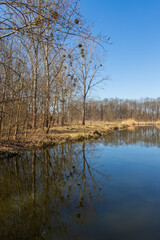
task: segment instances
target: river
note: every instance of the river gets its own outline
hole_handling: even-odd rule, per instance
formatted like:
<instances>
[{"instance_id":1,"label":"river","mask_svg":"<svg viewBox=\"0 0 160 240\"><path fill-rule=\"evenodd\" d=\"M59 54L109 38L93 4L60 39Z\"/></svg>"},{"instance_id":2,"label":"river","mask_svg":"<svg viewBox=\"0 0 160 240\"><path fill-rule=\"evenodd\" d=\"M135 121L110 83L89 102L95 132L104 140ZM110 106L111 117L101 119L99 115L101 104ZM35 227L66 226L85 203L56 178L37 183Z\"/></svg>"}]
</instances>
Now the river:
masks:
<instances>
[{"instance_id":1,"label":"river","mask_svg":"<svg viewBox=\"0 0 160 240\"><path fill-rule=\"evenodd\" d=\"M10 239L17 240L21 239L36 240L42 239L51 240L101 240L105 239L114 240L160 240L160 130L155 127L137 127L133 130L115 131L114 133L97 140L79 143L72 143L41 150L34 150L30 152L24 152L18 156L3 159L0 163L0 239L8 240Z\"/></svg>"}]
</instances>

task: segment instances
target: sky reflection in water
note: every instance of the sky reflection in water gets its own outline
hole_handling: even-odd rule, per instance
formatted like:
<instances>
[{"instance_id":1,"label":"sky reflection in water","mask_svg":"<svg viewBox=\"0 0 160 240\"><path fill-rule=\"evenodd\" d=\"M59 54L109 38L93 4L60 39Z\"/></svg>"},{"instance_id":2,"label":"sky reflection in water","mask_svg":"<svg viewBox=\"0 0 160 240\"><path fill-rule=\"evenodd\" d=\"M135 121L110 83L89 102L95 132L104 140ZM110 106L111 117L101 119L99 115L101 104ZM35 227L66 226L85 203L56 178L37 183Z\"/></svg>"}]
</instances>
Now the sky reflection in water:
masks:
<instances>
[{"instance_id":1,"label":"sky reflection in water","mask_svg":"<svg viewBox=\"0 0 160 240\"><path fill-rule=\"evenodd\" d=\"M149 240L151 239L156 240L160 239L160 147L160 130L152 127L147 127L143 128L136 128L135 131L124 131L118 132L97 141L81 143L69 144L39 151L34 151L29 153L25 153L21 156L9 159L4 159L0 164L0 169L1 173L0 180L0 229L1 239L89 239L106 239Z\"/></svg>"}]
</instances>

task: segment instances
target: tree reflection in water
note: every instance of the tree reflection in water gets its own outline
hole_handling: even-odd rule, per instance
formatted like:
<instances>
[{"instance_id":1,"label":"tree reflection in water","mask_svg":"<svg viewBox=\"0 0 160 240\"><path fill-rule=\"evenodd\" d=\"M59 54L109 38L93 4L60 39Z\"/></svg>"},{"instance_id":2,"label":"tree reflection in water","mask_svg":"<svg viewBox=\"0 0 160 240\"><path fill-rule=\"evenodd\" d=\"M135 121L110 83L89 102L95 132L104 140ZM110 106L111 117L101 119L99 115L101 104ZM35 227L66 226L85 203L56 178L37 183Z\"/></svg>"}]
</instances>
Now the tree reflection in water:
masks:
<instances>
[{"instance_id":1,"label":"tree reflection in water","mask_svg":"<svg viewBox=\"0 0 160 240\"><path fill-rule=\"evenodd\" d=\"M116 131L112 134L106 136L101 142L103 142L104 145L112 145L116 146L123 145L139 145L147 147L151 147L155 146L160 147L160 132L158 128L149 126L144 126L146 127L136 127L135 126L134 131L125 130L121 131Z\"/></svg>"},{"instance_id":2,"label":"tree reflection in water","mask_svg":"<svg viewBox=\"0 0 160 240\"><path fill-rule=\"evenodd\" d=\"M0 162L0 239L39 239L83 239L88 233L96 232L88 229L94 227L94 222L97 218L97 201L102 201L104 192L100 184L105 184L109 177L98 171L99 164L97 160L98 152L96 151L94 142L87 143L68 144L48 149L39 150L26 153L16 157L5 159ZM136 144L147 147L154 146L160 147L160 131L154 127L139 127L132 131L117 131L99 141L105 145L112 145L114 146ZM96 159L93 158L95 154Z\"/></svg>"},{"instance_id":3,"label":"tree reflection in water","mask_svg":"<svg viewBox=\"0 0 160 240\"><path fill-rule=\"evenodd\" d=\"M89 223L96 217L96 209L95 204L101 195L101 189L96 181L95 173L101 174L87 160L85 150L86 152L86 143L81 144L68 144L48 149L26 153L11 159L4 159L0 164L0 170L1 174L0 181L0 229L1 239L82 239L78 235L79 229L86 228ZM88 146L93 149L94 143ZM102 177L107 177L103 175Z\"/></svg>"}]
</instances>

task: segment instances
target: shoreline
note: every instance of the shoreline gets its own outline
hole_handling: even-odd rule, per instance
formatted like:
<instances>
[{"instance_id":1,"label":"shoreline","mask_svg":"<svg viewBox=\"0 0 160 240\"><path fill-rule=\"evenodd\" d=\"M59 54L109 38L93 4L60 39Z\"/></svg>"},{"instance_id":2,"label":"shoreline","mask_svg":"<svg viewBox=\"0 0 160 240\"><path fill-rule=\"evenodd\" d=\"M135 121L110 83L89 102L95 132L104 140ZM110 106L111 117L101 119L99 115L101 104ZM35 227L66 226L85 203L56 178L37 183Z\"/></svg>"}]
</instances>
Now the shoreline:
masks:
<instances>
[{"instance_id":1,"label":"shoreline","mask_svg":"<svg viewBox=\"0 0 160 240\"><path fill-rule=\"evenodd\" d=\"M84 141L97 139L106 135L110 134L115 131L127 130L134 130L135 127L140 126L155 126L160 127L156 122L140 122L126 121L121 122L86 122L85 126L78 124L60 127L51 128L49 134L45 134L45 131L40 129L34 130L29 130L26 137L23 136L16 140L6 140L4 139L0 141L0 159L6 155L16 155L22 151L29 151L36 148L38 149L43 148L50 147L56 145L67 143L81 142Z\"/></svg>"}]
</instances>

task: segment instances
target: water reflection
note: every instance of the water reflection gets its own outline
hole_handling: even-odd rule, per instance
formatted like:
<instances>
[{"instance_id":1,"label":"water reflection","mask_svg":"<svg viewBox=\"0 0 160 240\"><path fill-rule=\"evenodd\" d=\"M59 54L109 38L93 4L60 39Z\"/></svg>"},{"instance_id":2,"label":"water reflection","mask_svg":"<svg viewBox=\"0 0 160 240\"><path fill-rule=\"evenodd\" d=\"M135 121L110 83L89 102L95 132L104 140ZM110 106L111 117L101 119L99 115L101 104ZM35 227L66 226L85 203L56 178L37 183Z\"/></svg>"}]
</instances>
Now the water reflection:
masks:
<instances>
[{"instance_id":1,"label":"water reflection","mask_svg":"<svg viewBox=\"0 0 160 240\"><path fill-rule=\"evenodd\" d=\"M87 143L81 144L69 144L39 151L35 151L22 154L22 156L15 157L11 159L4 159L0 164L0 170L1 174L0 181L0 229L1 239L82 239L79 236L80 234L78 229L85 229L90 222L96 217L96 209L95 204L98 200L101 194L101 189L95 178L97 174L106 179L107 175L102 175L95 168L89 160L88 162L86 155ZM89 146L94 152L94 143Z\"/></svg>"},{"instance_id":2,"label":"water reflection","mask_svg":"<svg viewBox=\"0 0 160 240\"><path fill-rule=\"evenodd\" d=\"M115 240L126 239L128 240L133 239L140 240L145 239L152 239L151 234L156 231L156 240L160 238L159 230L160 210L160 190L159 183L160 179L159 174L160 165L159 158L159 148L148 148L154 146L160 147L160 130L154 127L139 127L132 131L117 131L97 141L63 145L52 148L23 153L22 155L1 160L0 167L0 239L8 240L9 239L32 239L36 240L43 239L53 239L57 240L66 239L88 239L111 239ZM120 146L115 148L109 146ZM139 146L146 146L142 148Z\"/></svg>"},{"instance_id":3,"label":"water reflection","mask_svg":"<svg viewBox=\"0 0 160 240\"><path fill-rule=\"evenodd\" d=\"M145 126L147 127L136 127L135 126L134 131L125 130L123 131L115 131L114 133L107 136L102 140L103 144L107 146L108 145L120 146L121 145L138 145L147 147L151 147L155 146L160 147L160 131L158 128L149 126Z\"/></svg>"}]
</instances>

